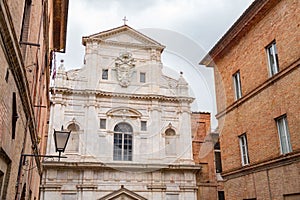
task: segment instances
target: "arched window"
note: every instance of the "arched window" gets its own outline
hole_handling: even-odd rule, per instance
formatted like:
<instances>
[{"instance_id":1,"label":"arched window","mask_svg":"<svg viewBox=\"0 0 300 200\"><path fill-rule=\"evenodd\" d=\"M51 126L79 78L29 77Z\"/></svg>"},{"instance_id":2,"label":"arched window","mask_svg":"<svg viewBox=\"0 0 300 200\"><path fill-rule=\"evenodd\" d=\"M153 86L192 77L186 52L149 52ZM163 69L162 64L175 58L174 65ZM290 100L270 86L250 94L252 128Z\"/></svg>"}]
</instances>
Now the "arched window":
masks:
<instances>
[{"instance_id":1,"label":"arched window","mask_svg":"<svg viewBox=\"0 0 300 200\"><path fill-rule=\"evenodd\" d=\"M77 124L73 123L71 123L67 128L67 130L71 131L70 137L66 148L66 152L78 152L79 148L79 135L78 130L79 132L80 128Z\"/></svg>"},{"instance_id":2,"label":"arched window","mask_svg":"<svg viewBox=\"0 0 300 200\"><path fill-rule=\"evenodd\" d=\"M133 130L131 126L128 124L123 122L118 124L117 124L114 129L114 143L113 156L113 160L130 161L132 160L132 134Z\"/></svg>"},{"instance_id":3,"label":"arched window","mask_svg":"<svg viewBox=\"0 0 300 200\"><path fill-rule=\"evenodd\" d=\"M176 136L175 138L176 133L174 129L170 128L168 128L165 132L165 152L167 156L171 156L176 155Z\"/></svg>"}]
</instances>

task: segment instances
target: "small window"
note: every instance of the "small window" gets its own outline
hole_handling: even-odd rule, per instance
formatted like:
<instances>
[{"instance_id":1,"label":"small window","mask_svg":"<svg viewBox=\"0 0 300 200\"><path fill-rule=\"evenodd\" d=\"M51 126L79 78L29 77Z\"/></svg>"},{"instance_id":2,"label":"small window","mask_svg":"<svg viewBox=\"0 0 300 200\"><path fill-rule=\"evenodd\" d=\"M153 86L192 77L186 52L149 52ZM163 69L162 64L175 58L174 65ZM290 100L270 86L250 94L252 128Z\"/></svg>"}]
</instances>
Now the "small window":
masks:
<instances>
[{"instance_id":1,"label":"small window","mask_svg":"<svg viewBox=\"0 0 300 200\"><path fill-rule=\"evenodd\" d=\"M225 196L224 191L218 191L218 200L225 200Z\"/></svg>"},{"instance_id":2,"label":"small window","mask_svg":"<svg viewBox=\"0 0 300 200\"><path fill-rule=\"evenodd\" d=\"M147 121L141 121L141 131L147 131Z\"/></svg>"},{"instance_id":3,"label":"small window","mask_svg":"<svg viewBox=\"0 0 300 200\"><path fill-rule=\"evenodd\" d=\"M141 83L145 83L146 81L146 73L141 72L140 75L140 81Z\"/></svg>"},{"instance_id":4,"label":"small window","mask_svg":"<svg viewBox=\"0 0 300 200\"><path fill-rule=\"evenodd\" d=\"M239 137L240 144L240 148L242 160L242 165L245 166L243 165L248 165L249 163L248 147L246 134L244 134Z\"/></svg>"},{"instance_id":5,"label":"small window","mask_svg":"<svg viewBox=\"0 0 300 200\"><path fill-rule=\"evenodd\" d=\"M281 154L284 154L292 152L292 147L291 145L289 132L287 120L286 114L278 118L274 120L276 120L279 136L280 144Z\"/></svg>"},{"instance_id":6,"label":"small window","mask_svg":"<svg viewBox=\"0 0 300 200\"><path fill-rule=\"evenodd\" d=\"M266 49L268 58L268 62L269 68L270 76L272 76L279 72L278 55L276 46L276 42L271 43L268 47L267 45Z\"/></svg>"},{"instance_id":7,"label":"small window","mask_svg":"<svg viewBox=\"0 0 300 200\"><path fill-rule=\"evenodd\" d=\"M108 80L108 69L102 69L102 80Z\"/></svg>"},{"instance_id":8,"label":"small window","mask_svg":"<svg viewBox=\"0 0 300 200\"><path fill-rule=\"evenodd\" d=\"M17 93L13 92L12 105L12 139L15 139L16 127L16 123L18 119L17 106L16 94Z\"/></svg>"},{"instance_id":9,"label":"small window","mask_svg":"<svg viewBox=\"0 0 300 200\"><path fill-rule=\"evenodd\" d=\"M221 153L220 150L215 150L215 161L216 169L216 173L221 173L222 171L221 157Z\"/></svg>"},{"instance_id":10,"label":"small window","mask_svg":"<svg viewBox=\"0 0 300 200\"><path fill-rule=\"evenodd\" d=\"M216 173L221 173L222 171L221 155L220 147L220 143L218 142L214 145L215 161Z\"/></svg>"},{"instance_id":11,"label":"small window","mask_svg":"<svg viewBox=\"0 0 300 200\"><path fill-rule=\"evenodd\" d=\"M8 68L6 72L5 78L6 84L8 82L9 74L9 70Z\"/></svg>"},{"instance_id":12,"label":"small window","mask_svg":"<svg viewBox=\"0 0 300 200\"><path fill-rule=\"evenodd\" d=\"M237 100L241 98L242 96L241 84L240 77L240 73L239 71L233 75L233 80L235 95L235 100Z\"/></svg>"},{"instance_id":13,"label":"small window","mask_svg":"<svg viewBox=\"0 0 300 200\"><path fill-rule=\"evenodd\" d=\"M100 129L106 129L106 119L100 119Z\"/></svg>"}]
</instances>

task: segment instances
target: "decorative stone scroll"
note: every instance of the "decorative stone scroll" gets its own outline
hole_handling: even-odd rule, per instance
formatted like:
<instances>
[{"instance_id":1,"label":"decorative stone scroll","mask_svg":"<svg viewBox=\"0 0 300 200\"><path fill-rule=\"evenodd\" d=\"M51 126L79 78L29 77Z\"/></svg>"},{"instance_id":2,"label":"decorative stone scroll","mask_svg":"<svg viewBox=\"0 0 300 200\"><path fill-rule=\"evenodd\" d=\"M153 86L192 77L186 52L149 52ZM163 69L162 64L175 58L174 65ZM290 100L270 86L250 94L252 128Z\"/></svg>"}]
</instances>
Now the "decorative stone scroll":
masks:
<instances>
[{"instance_id":1,"label":"decorative stone scroll","mask_svg":"<svg viewBox=\"0 0 300 200\"><path fill-rule=\"evenodd\" d=\"M117 78L119 82L119 84L123 87L128 87L130 83L132 74L133 73L133 69L135 66L135 61L133 57L132 59L132 54L128 52L123 52L125 53L121 53L119 57L116 58L115 62L115 66L117 73Z\"/></svg>"}]
</instances>

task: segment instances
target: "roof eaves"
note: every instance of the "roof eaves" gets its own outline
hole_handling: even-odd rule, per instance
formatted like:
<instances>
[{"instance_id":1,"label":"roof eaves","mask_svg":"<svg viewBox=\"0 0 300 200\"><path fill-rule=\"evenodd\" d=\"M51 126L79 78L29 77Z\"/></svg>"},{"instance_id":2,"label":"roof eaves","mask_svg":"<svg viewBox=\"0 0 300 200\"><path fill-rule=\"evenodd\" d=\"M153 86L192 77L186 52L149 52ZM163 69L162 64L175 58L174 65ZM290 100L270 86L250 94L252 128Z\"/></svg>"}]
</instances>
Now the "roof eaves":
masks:
<instances>
[{"instance_id":1,"label":"roof eaves","mask_svg":"<svg viewBox=\"0 0 300 200\"><path fill-rule=\"evenodd\" d=\"M232 46L237 43L237 40L242 36L244 32L249 30L251 26L250 27L252 21L256 21L255 18L258 14L258 13L262 11L263 12L267 11L270 5L274 5L276 3L280 1L281 0L255 0L244 12L240 17L229 29L214 46L209 52L210 53L206 54L199 64L207 66L213 66L213 60L218 56L227 48Z\"/></svg>"}]
</instances>

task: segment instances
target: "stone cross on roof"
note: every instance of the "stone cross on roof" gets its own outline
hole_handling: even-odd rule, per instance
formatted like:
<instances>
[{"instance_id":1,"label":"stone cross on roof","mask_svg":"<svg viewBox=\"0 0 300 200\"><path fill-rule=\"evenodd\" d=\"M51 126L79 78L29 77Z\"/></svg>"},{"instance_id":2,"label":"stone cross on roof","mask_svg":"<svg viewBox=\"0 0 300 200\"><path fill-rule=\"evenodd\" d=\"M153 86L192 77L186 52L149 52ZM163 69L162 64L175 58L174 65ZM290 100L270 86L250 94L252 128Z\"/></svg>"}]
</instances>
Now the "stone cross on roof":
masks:
<instances>
[{"instance_id":1,"label":"stone cross on roof","mask_svg":"<svg viewBox=\"0 0 300 200\"><path fill-rule=\"evenodd\" d=\"M124 18L122 20L124 21L124 25L126 25L126 21L129 21L125 18L127 17L125 15Z\"/></svg>"}]
</instances>

